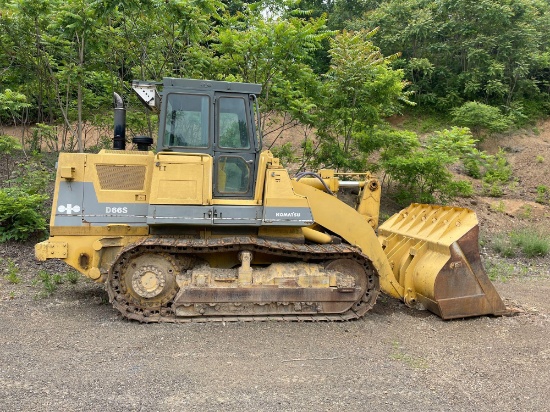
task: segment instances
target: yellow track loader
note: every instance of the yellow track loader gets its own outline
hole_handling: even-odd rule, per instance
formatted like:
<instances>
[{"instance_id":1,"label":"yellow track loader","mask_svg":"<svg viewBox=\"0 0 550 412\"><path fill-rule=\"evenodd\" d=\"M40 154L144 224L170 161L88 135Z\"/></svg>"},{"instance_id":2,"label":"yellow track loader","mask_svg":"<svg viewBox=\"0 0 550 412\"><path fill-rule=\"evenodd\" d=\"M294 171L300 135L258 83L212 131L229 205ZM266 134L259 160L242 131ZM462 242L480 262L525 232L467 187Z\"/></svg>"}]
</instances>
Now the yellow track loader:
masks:
<instances>
[{"instance_id":1,"label":"yellow track loader","mask_svg":"<svg viewBox=\"0 0 550 412\"><path fill-rule=\"evenodd\" d=\"M350 181L331 170L304 172L292 178L270 151L262 151L257 98L262 88L255 84L165 78L162 83L135 81L132 87L146 106L159 113L159 130L156 153L149 150L154 140L143 136L133 138L138 150L126 150L125 111L121 97L115 94L115 132L113 150L102 150L99 154L63 153L59 157L50 226L50 238L35 247L37 259L61 259L86 276L105 285L111 303L124 317L142 322L190 322L248 320L347 320L361 317L374 305L380 289L410 306L429 310L446 319L508 312L482 267L478 247L478 223L474 212L462 208L415 204L395 215L378 228L380 184L370 173L360 174L360 181ZM355 186L359 192L356 207L348 206L336 196L344 186Z\"/></svg>"}]
</instances>

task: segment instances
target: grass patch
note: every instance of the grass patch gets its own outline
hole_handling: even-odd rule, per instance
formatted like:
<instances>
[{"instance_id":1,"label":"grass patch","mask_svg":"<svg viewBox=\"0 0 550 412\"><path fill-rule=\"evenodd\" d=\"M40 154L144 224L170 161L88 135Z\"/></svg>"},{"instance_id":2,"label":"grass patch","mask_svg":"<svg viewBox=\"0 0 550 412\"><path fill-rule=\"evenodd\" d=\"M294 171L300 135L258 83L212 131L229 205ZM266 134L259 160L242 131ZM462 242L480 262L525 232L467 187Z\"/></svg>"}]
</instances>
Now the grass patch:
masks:
<instances>
[{"instance_id":1,"label":"grass patch","mask_svg":"<svg viewBox=\"0 0 550 412\"><path fill-rule=\"evenodd\" d=\"M491 210L500 213L504 213L506 208L505 209L505 205L503 201L498 201L500 202L493 203L492 202L490 206Z\"/></svg>"},{"instance_id":2,"label":"grass patch","mask_svg":"<svg viewBox=\"0 0 550 412\"><path fill-rule=\"evenodd\" d=\"M499 235L495 236L492 242L492 249L501 256L509 258L520 255L530 258L547 256L550 252L550 236L547 235L535 229L521 229L510 233L509 235Z\"/></svg>"},{"instance_id":3,"label":"grass patch","mask_svg":"<svg viewBox=\"0 0 550 412\"><path fill-rule=\"evenodd\" d=\"M516 254L516 250L512 244L510 240L510 236L504 235L498 235L493 239L492 246L493 250L501 256L504 257L514 257Z\"/></svg>"},{"instance_id":4,"label":"grass patch","mask_svg":"<svg viewBox=\"0 0 550 412\"><path fill-rule=\"evenodd\" d=\"M64 275L58 273L54 274L51 274L44 270L40 270L37 275L33 282L34 286L40 285L42 289L37 296L39 298L45 298L50 296L56 291L58 287L66 282L73 284L77 284L79 277L80 277L78 273L72 271Z\"/></svg>"},{"instance_id":5,"label":"grass patch","mask_svg":"<svg viewBox=\"0 0 550 412\"><path fill-rule=\"evenodd\" d=\"M532 216L532 207L528 205L523 205L519 214L519 217L525 219L530 219Z\"/></svg>"},{"instance_id":6,"label":"grass patch","mask_svg":"<svg viewBox=\"0 0 550 412\"><path fill-rule=\"evenodd\" d=\"M80 277L80 275L78 272L70 271L72 272L68 272L65 276L66 280L71 284L73 284L73 285L77 283Z\"/></svg>"},{"instance_id":7,"label":"grass patch","mask_svg":"<svg viewBox=\"0 0 550 412\"><path fill-rule=\"evenodd\" d=\"M392 344L393 351L389 358L399 361L414 369L427 369L429 365L426 359L419 357L414 356L404 353L400 347L398 342L394 341Z\"/></svg>"},{"instance_id":8,"label":"grass patch","mask_svg":"<svg viewBox=\"0 0 550 412\"><path fill-rule=\"evenodd\" d=\"M524 255L528 257L547 256L550 250L550 238L537 231L525 229L512 233L510 237L513 245L521 250Z\"/></svg>"},{"instance_id":9,"label":"grass patch","mask_svg":"<svg viewBox=\"0 0 550 412\"><path fill-rule=\"evenodd\" d=\"M430 114L426 113L419 114L413 109L406 114L403 124L404 128L421 134L430 133L438 130L442 130L448 128L450 123L450 118L439 113Z\"/></svg>"},{"instance_id":10,"label":"grass patch","mask_svg":"<svg viewBox=\"0 0 550 412\"><path fill-rule=\"evenodd\" d=\"M5 270L6 274L5 273L4 277L9 283L14 284L18 284L22 281L21 280L19 269L14 261L8 258L5 262L3 259L0 259L0 264L2 264L6 263L7 266Z\"/></svg>"},{"instance_id":11,"label":"grass patch","mask_svg":"<svg viewBox=\"0 0 550 412\"><path fill-rule=\"evenodd\" d=\"M537 193L535 201L538 203L542 204L546 203L548 197L550 193L550 191L548 187L543 185L541 185L537 187Z\"/></svg>"},{"instance_id":12,"label":"grass patch","mask_svg":"<svg viewBox=\"0 0 550 412\"><path fill-rule=\"evenodd\" d=\"M523 267L517 268L513 265L509 263L503 262L488 262L486 265L486 271L488 276L491 281L498 281L505 282L512 278L517 277L523 277L527 275L528 267Z\"/></svg>"}]
</instances>

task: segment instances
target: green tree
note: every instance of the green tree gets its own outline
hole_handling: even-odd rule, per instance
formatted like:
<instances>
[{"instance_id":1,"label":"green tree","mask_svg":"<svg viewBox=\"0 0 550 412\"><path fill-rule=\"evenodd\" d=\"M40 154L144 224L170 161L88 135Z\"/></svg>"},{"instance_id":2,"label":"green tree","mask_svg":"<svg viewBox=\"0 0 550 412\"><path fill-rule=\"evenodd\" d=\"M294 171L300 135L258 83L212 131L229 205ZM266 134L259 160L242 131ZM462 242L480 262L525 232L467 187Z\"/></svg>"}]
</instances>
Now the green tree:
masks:
<instances>
[{"instance_id":1,"label":"green tree","mask_svg":"<svg viewBox=\"0 0 550 412\"><path fill-rule=\"evenodd\" d=\"M45 47L48 28L53 13L59 2L55 0L9 0L0 5L0 83L26 95L32 107L29 113L33 120L40 122L53 119L54 96L51 90L51 76L48 70L48 55Z\"/></svg>"},{"instance_id":2,"label":"green tree","mask_svg":"<svg viewBox=\"0 0 550 412\"><path fill-rule=\"evenodd\" d=\"M549 69L548 55L549 4L544 0L444 0L436 2L429 0L389 0L381 3L378 8L365 14L364 18L349 23L351 27L381 27L376 42L385 53L402 52L402 58L395 62L395 67L403 68L408 78L413 84L411 90L415 92L417 101L430 104L441 109L456 107L466 101L477 101L498 106L511 107L514 100L538 98L543 91L541 87L546 80L545 71Z\"/></svg>"},{"instance_id":3,"label":"green tree","mask_svg":"<svg viewBox=\"0 0 550 412\"><path fill-rule=\"evenodd\" d=\"M14 91L10 89L6 89L2 92L0 92L0 116L4 116L11 120L16 127L18 123L22 121L24 116L24 111L30 107L30 103L27 103L27 99L25 95L21 93Z\"/></svg>"},{"instance_id":4,"label":"green tree","mask_svg":"<svg viewBox=\"0 0 550 412\"><path fill-rule=\"evenodd\" d=\"M319 119L316 124L320 143L317 163L345 170L350 169L359 170L365 166L368 155L380 147L380 142L371 137L374 126L384 123L384 118L397 112L402 102L406 101L405 84L402 71L391 69L391 63L398 55L384 57L379 48L374 45L371 40L377 31L368 31L350 32L345 31L332 39L330 48L331 64L330 69L324 77L316 113Z\"/></svg>"},{"instance_id":5,"label":"green tree","mask_svg":"<svg viewBox=\"0 0 550 412\"><path fill-rule=\"evenodd\" d=\"M318 78L311 66L315 51L319 49L323 40L329 37L331 33L326 30L324 18L305 20L295 17L291 17L285 20L266 20L260 14L250 18L246 25L233 24L227 23L220 29L218 43L211 45L219 57L215 61L218 72L218 78L262 84L262 112L264 120L281 116L284 120L282 126L271 128L265 120L266 133L280 134L283 130L292 126L297 120L306 125L311 125L314 121L313 113L317 100Z\"/></svg>"},{"instance_id":6,"label":"green tree","mask_svg":"<svg viewBox=\"0 0 550 412\"><path fill-rule=\"evenodd\" d=\"M384 135L384 147L381 153L380 163L385 172L395 184L396 198L401 204L407 204L413 201L417 202L432 203L436 202L445 203L457 196L467 196L473 193L472 185L466 181L458 180L448 171L449 166L459 162L470 162L481 155L475 146L476 141L467 128L451 128L453 129L435 132L427 138L422 146L417 135L411 132L393 131Z\"/></svg>"}]
</instances>

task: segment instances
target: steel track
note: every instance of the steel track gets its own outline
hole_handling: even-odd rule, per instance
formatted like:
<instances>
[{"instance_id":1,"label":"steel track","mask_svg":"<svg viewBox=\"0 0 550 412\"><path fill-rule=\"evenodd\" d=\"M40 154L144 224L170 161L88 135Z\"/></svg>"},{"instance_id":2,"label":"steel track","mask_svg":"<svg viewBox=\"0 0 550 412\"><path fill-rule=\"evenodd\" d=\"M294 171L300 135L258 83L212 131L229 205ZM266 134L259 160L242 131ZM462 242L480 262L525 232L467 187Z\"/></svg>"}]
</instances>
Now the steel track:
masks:
<instances>
[{"instance_id":1,"label":"steel track","mask_svg":"<svg viewBox=\"0 0 550 412\"><path fill-rule=\"evenodd\" d=\"M272 241L251 236L244 236L204 239L189 239L174 237L160 237L152 236L124 248L117 257L109 272L109 276L106 285L110 301L113 305L125 318L147 323L155 322L172 323L238 322L292 321L305 322L328 321L346 321L360 318L373 307L379 292L378 274L369 260L359 249L346 244L330 245L311 245ZM256 315L177 317L168 305L151 310L151 308L144 308L129 301L121 289L120 281L122 272L131 256L142 253L149 253L200 255L205 253L228 252L236 252L246 250L277 256L282 256L307 262L325 262L338 259L353 259L364 267L368 275L366 291L358 301L353 303L346 312L338 314L300 315Z\"/></svg>"}]
</instances>

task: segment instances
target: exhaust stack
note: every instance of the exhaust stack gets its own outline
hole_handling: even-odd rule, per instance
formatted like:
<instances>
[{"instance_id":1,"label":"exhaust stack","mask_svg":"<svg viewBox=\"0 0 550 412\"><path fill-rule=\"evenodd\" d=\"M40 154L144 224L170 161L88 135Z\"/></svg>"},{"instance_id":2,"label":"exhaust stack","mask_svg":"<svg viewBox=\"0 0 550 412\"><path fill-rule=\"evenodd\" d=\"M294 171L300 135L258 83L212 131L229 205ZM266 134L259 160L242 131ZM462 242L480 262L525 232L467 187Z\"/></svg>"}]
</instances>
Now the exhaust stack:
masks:
<instances>
[{"instance_id":1,"label":"exhaust stack","mask_svg":"<svg viewBox=\"0 0 550 412\"><path fill-rule=\"evenodd\" d=\"M126 141L125 137L126 121L126 112L123 101L120 95L116 93L113 93L115 106L114 109L114 127L113 150L125 150Z\"/></svg>"}]
</instances>

